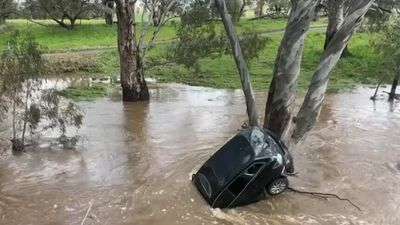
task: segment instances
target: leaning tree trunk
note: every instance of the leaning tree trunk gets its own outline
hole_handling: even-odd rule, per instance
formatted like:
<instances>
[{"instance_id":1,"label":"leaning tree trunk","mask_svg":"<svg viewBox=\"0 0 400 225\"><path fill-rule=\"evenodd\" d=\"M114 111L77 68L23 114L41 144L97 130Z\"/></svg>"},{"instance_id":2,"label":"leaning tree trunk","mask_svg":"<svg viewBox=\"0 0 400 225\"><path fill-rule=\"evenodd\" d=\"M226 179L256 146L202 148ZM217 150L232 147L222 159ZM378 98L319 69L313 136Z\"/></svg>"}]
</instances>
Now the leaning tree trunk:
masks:
<instances>
[{"instance_id":1,"label":"leaning tree trunk","mask_svg":"<svg viewBox=\"0 0 400 225\"><path fill-rule=\"evenodd\" d=\"M336 33L340 28L342 25L344 21L344 0L328 0L328 23L326 31L326 36L324 45L324 49L327 49L326 48Z\"/></svg>"},{"instance_id":2,"label":"leaning tree trunk","mask_svg":"<svg viewBox=\"0 0 400 225\"><path fill-rule=\"evenodd\" d=\"M360 0L351 6L349 13L344 22L344 23L329 43L312 78L308 91L295 121L295 129L292 137L297 141L303 137L305 133L312 129L315 124L322 106L329 79L329 75L336 65L337 64L344 49L348 43L355 30L360 24L364 16L372 4L374 0Z\"/></svg>"},{"instance_id":3,"label":"leaning tree trunk","mask_svg":"<svg viewBox=\"0 0 400 225\"><path fill-rule=\"evenodd\" d=\"M239 72L242 86L246 100L247 112L249 119L249 126L258 126L258 115L256 107L255 99L249 73L248 67L243 56L239 41L238 36L236 32L231 18L229 14L224 0L215 0L215 6L220 14L224 25L225 30L230 42L232 48L232 52L234 57L237 68Z\"/></svg>"},{"instance_id":4,"label":"leaning tree trunk","mask_svg":"<svg viewBox=\"0 0 400 225\"><path fill-rule=\"evenodd\" d=\"M307 0L303 1L298 1L294 4L289 16L289 18L285 33L280 45L277 56L273 73L273 79L270 86L265 115L264 127L270 130L280 137L284 137L290 127L298 83L298 79L300 74L302 54L305 40L309 26L313 18L316 4L316 0Z\"/></svg>"},{"instance_id":5,"label":"leaning tree trunk","mask_svg":"<svg viewBox=\"0 0 400 225\"><path fill-rule=\"evenodd\" d=\"M117 6L116 10L118 19L118 47L120 59L120 74L123 97L123 101L141 101L150 100L149 91L144 76L141 57L140 59L139 49L136 41L134 25L134 3L127 3L128 1L119 0L121 1L116 1Z\"/></svg>"},{"instance_id":6,"label":"leaning tree trunk","mask_svg":"<svg viewBox=\"0 0 400 225\"><path fill-rule=\"evenodd\" d=\"M398 69L395 76L395 77L393 81L391 90L389 94L389 101L393 101L394 100L396 95L396 91L400 77L400 74Z\"/></svg>"},{"instance_id":7,"label":"leaning tree trunk","mask_svg":"<svg viewBox=\"0 0 400 225\"><path fill-rule=\"evenodd\" d=\"M324 46L324 51L334 36L338 31L343 24L344 20L344 6L345 8L344 2L346 0L328 0L328 24L326 32L326 36ZM348 49L348 46L346 46L342 54L343 57L350 55L350 53Z\"/></svg>"}]
</instances>

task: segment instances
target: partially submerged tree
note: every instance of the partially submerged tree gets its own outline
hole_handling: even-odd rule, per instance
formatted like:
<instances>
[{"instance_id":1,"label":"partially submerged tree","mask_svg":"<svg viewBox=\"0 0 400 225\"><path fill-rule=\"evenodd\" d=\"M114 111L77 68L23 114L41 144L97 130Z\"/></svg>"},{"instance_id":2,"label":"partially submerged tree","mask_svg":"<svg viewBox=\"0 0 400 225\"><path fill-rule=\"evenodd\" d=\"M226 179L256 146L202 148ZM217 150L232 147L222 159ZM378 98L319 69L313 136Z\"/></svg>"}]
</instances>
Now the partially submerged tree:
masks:
<instances>
[{"instance_id":1,"label":"partially submerged tree","mask_svg":"<svg viewBox=\"0 0 400 225\"><path fill-rule=\"evenodd\" d=\"M380 57L386 59L384 60L386 71L383 72L394 77L390 93L389 94L389 100L392 101L396 98L396 90L399 82L400 76L400 19L395 16L393 16L389 23L378 35L374 43L374 47L376 51Z\"/></svg>"},{"instance_id":2,"label":"partially submerged tree","mask_svg":"<svg viewBox=\"0 0 400 225\"><path fill-rule=\"evenodd\" d=\"M195 67L196 73L201 71L198 63L199 59L206 57L214 57L223 54L227 54L232 55L236 64L246 99L247 107L247 111L249 118L249 125L254 126L258 125L258 114L255 105L253 91L251 86L249 70L246 61L248 62L254 58L258 57L259 52L266 46L267 39L249 31L239 37L236 32L234 26L234 21L229 13L228 8L224 1L213 1L208 2L204 1L191 2L190 9L181 16L181 23L177 30L177 36L179 40L172 48L172 59L176 62L184 65L188 68ZM225 33L216 28L216 22L208 20L212 17L213 9L208 8L211 4L219 14L225 29Z\"/></svg>"},{"instance_id":3,"label":"partially submerged tree","mask_svg":"<svg viewBox=\"0 0 400 225\"><path fill-rule=\"evenodd\" d=\"M24 149L28 132L32 135L40 134L39 127L43 131L51 129L59 129L61 136L65 139L68 126L74 126L78 128L81 126L83 115L73 103L67 101L63 101L56 90L42 90L42 79L41 75L43 71L44 65L42 53L38 44L30 35L22 38L17 31L11 36L6 48L1 55L0 64L0 122L11 116L12 129L13 133L11 139L13 150L19 151Z\"/></svg>"},{"instance_id":4,"label":"partially submerged tree","mask_svg":"<svg viewBox=\"0 0 400 225\"><path fill-rule=\"evenodd\" d=\"M358 0L360 1L354 2L350 5L349 10L342 26L334 36L328 45L323 54L311 80L306 96L298 114L297 115L295 121L295 129L292 137L296 140L301 139L305 133L312 129L316 122L322 106L327 88L331 72L338 62L344 50L356 29L361 23L364 16L372 5L373 0Z\"/></svg>"},{"instance_id":5,"label":"partially submerged tree","mask_svg":"<svg viewBox=\"0 0 400 225\"><path fill-rule=\"evenodd\" d=\"M120 59L120 69L121 83L124 101L145 101L150 99L149 91L144 76L144 60L147 55L148 51L153 45L156 38L162 27L173 17L171 12L173 11L174 7L177 7L180 1L176 0L166 1L168 3L165 9L160 16L160 22L154 30L149 42L145 43L145 36L150 25L150 20L146 24L142 24L142 29L140 35L135 28L135 8L136 0L114 0L116 6L116 10L118 21L118 47ZM144 11L142 17L144 19Z\"/></svg>"},{"instance_id":6,"label":"partially submerged tree","mask_svg":"<svg viewBox=\"0 0 400 225\"><path fill-rule=\"evenodd\" d=\"M303 48L309 26L313 18L317 1L313 0L305 0L303 1L296 1L293 3L286 30L278 51L274 68L272 81L269 89L269 93L266 108L264 123L264 127L277 134L278 136L283 138L288 132L293 116L294 105L296 97L299 77L300 73Z\"/></svg>"},{"instance_id":7,"label":"partially submerged tree","mask_svg":"<svg viewBox=\"0 0 400 225\"><path fill-rule=\"evenodd\" d=\"M219 12L223 22L225 29L227 35L231 45L233 57L234 57L237 68L239 72L240 78L246 101L247 108L247 112L249 119L249 126L258 126L259 121L253 90L251 82L249 70L246 62L243 55L238 36L235 30L233 23L229 14L224 0L215 0L215 5Z\"/></svg>"},{"instance_id":8,"label":"partially submerged tree","mask_svg":"<svg viewBox=\"0 0 400 225\"><path fill-rule=\"evenodd\" d=\"M274 74L266 110L266 122L264 126L273 130L279 136L283 138L287 141L291 137L296 141L300 140L314 125L321 109L328 83L330 74L335 66L338 62L343 51L347 45L356 28L359 26L365 14L372 4L373 0L362 0L352 3L341 27L334 35L329 43L322 56L319 64L312 78L307 94L297 115L293 120L296 125L293 130L291 116L293 112L293 104L300 68L298 63L294 63L301 59L301 54L299 54L299 48L302 44L299 39L291 44L283 39L277 59L277 62L285 62L285 58L281 58L282 50L288 50L288 62L275 65ZM293 15L297 10L300 14L309 15L308 9L316 3L310 0L308 1L293 1L292 13ZM302 22L306 17L300 16L301 19L293 20L299 22L298 26L290 26L291 22L289 21L286 33L298 31L300 34L308 28L309 23ZM279 73L279 71L288 71L288 65L294 66L290 73ZM296 51L292 51L291 46L297 46Z\"/></svg>"}]
</instances>

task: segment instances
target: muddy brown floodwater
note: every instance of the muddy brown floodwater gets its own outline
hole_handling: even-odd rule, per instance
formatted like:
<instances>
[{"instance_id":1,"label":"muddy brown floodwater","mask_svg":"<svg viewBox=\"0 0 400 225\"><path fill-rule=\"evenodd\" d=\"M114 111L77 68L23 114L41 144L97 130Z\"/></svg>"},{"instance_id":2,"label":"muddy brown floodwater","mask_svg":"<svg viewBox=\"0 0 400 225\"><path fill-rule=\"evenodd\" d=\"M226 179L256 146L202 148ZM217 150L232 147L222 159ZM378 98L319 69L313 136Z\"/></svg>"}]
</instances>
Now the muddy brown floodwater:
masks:
<instances>
[{"instance_id":1,"label":"muddy brown floodwater","mask_svg":"<svg viewBox=\"0 0 400 225\"><path fill-rule=\"evenodd\" d=\"M118 225L122 224L153 225L187 224L191 225L226 224L254 225L335 224L369 224L400 225L400 103L390 104L383 100L373 103L369 99L373 89L359 89L352 92L329 95L317 126L309 135L307 139L293 149L299 176L290 180L292 186L303 190L334 193L350 199L361 208L360 212L345 202L333 199L327 200L311 196L302 195L288 191L279 196L247 206L228 210L210 209L189 180L190 175L222 144L240 127L245 118L244 101L241 91L231 91L176 85L166 85L152 90L152 101L148 103L124 103L107 99L100 99L94 102L81 103L86 113L83 129L79 130L85 141L75 150L50 150L44 145L20 155L6 154L0 158L0 224L5 225L71 225L80 225L91 203L92 205L86 224ZM258 94L259 111L264 104L265 98L263 94Z\"/></svg>"}]
</instances>

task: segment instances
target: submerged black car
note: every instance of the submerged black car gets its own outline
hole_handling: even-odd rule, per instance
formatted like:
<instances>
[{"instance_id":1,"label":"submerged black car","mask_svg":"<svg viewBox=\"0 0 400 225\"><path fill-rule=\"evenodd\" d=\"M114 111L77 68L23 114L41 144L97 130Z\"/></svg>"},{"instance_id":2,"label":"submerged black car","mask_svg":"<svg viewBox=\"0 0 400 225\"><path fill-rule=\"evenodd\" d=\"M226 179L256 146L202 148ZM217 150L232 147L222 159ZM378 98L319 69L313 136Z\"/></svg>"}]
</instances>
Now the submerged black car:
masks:
<instances>
[{"instance_id":1,"label":"submerged black car","mask_svg":"<svg viewBox=\"0 0 400 225\"><path fill-rule=\"evenodd\" d=\"M202 195L211 207L216 208L229 208L248 204L259 200L265 197L265 191L270 195L276 195L285 191L289 184L286 175L294 170L292 158L286 147L277 137L267 130L257 127L252 127L241 131L220 148L193 176L192 181Z\"/></svg>"}]
</instances>

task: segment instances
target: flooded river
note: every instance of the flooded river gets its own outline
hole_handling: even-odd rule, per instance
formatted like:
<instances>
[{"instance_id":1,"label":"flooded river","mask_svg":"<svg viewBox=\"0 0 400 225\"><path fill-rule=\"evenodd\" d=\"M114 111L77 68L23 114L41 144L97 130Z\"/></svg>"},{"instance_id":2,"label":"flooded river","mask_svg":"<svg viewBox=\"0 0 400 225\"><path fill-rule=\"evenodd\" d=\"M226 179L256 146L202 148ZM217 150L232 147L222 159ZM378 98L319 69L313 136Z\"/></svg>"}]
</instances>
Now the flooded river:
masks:
<instances>
[{"instance_id":1,"label":"flooded river","mask_svg":"<svg viewBox=\"0 0 400 225\"><path fill-rule=\"evenodd\" d=\"M84 125L79 134L83 136L83 142L74 150L50 150L44 145L20 155L3 154L0 158L0 225L80 225L90 207L85 224L120 225L124 224L147 225L170 225L175 224L206 225L213 224L262 225L363 224L400 225L400 103L391 105L383 100L374 103L368 99L374 90L368 89L359 89L351 93L333 94L328 97L317 127L311 132L306 140L292 148L299 176L290 178L291 186L301 190L335 193L351 200L361 208L361 212L344 201L322 198L290 192L248 206L227 210L216 210L208 207L189 180L190 175L222 144L240 128L245 118L244 100L241 91L229 91L177 85L169 85L152 90L152 101L148 103L124 103L106 98L90 102L80 103L86 114ZM258 96L260 112L266 99L261 92Z\"/></svg>"}]
</instances>

